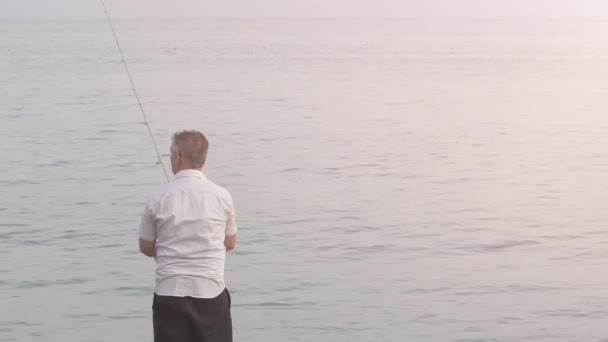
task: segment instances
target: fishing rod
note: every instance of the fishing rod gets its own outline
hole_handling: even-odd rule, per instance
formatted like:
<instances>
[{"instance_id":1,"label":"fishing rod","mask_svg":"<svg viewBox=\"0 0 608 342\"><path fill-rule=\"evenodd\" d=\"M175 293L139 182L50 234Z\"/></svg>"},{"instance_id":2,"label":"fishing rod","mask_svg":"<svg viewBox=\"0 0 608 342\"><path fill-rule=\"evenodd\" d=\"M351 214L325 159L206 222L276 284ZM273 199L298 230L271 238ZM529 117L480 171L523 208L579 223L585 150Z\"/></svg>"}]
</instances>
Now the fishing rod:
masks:
<instances>
[{"instance_id":1,"label":"fishing rod","mask_svg":"<svg viewBox=\"0 0 608 342\"><path fill-rule=\"evenodd\" d=\"M169 178L160 154L149 124L147 118L144 108L137 91L132 77L127 63L126 62L123 52L118 39L112 22L110 17L104 0L100 0L103 7L106 18L109 25L115 41L117 49L120 55L123 64L127 74L135 97L144 120L144 123L146 126L158 158L157 164L160 164L162 168L167 181L169 183Z\"/></svg>"}]
</instances>

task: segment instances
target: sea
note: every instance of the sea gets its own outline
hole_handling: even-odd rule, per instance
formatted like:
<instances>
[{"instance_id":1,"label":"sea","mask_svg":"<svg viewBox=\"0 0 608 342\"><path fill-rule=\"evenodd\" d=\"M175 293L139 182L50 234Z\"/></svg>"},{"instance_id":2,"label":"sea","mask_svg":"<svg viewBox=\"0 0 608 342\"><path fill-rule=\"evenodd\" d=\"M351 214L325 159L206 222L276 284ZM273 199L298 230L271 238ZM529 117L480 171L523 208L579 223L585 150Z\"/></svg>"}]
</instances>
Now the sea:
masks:
<instances>
[{"instance_id":1,"label":"sea","mask_svg":"<svg viewBox=\"0 0 608 342\"><path fill-rule=\"evenodd\" d=\"M83 21L0 21L0 30L0 284L0 341L70 341L79 342L152 341L152 302L155 262L137 251L139 220L147 197L171 175L168 155L171 134L177 130L196 129L206 133L211 145L204 174L231 192L237 209L238 247L226 257L226 282L233 298L234 341L428 342L581 342L608 341L608 41L608 21L549 19L212 19L114 20L115 31L147 117L141 114L108 23L102 18Z\"/></svg>"}]
</instances>

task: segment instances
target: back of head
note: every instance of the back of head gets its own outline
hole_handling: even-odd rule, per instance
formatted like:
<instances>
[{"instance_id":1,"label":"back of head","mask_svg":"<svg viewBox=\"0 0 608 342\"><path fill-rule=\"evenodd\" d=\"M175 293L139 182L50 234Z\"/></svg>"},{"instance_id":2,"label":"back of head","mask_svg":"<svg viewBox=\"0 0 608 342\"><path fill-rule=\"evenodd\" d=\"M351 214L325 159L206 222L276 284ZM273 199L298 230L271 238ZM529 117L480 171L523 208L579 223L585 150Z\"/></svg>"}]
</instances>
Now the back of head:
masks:
<instances>
[{"instance_id":1,"label":"back of head","mask_svg":"<svg viewBox=\"0 0 608 342\"><path fill-rule=\"evenodd\" d=\"M201 132L193 130L185 130L174 133L172 137L172 143L171 150L175 152L180 153L184 164L193 169L202 169L205 162L209 146L209 143L207 139Z\"/></svg>"}]
</instances>

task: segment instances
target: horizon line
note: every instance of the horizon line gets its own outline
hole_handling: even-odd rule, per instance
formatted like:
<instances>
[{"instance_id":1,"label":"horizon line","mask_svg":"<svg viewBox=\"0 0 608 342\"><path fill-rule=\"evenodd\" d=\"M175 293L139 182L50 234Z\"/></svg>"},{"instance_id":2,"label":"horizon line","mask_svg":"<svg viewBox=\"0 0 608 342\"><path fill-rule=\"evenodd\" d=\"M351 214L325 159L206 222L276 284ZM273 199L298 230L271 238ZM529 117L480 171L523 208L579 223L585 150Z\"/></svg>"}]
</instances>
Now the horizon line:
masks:
<instances>
[{"instance_id":1,"label":"horizon line","mask_svg":"<svg viewBox=\"0 0 608 342\"><path fill-rule=\"evenodd\" d=\"M563 17L547 17L535 16L513 17L494 17L440 16L346 16L342 17L336 16L271 16L267 17L247 16L199 16L195 17L183 16L161 17L122 17L116 16L113 20L153 21L170 20L466 20L489 21L521 21L542 20L546 21L559 20L586 21L608 21L608 18ZM29 21L105 21L104 17L93 17L79 18L75 17L53 18L4 18L0 17L0 21L20 21L24 22Z\"/></svg>"}]
</instances>

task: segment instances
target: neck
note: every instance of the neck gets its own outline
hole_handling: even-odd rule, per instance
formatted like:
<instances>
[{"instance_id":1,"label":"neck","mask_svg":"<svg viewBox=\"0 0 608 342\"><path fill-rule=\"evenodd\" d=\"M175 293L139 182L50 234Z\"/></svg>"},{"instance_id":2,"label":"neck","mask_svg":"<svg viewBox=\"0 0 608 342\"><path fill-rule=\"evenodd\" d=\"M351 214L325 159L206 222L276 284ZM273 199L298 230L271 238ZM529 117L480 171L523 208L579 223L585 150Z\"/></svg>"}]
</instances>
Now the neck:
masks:
<instances>
[{"instance_id":1,"label":"neck","mask_svg":"<svg viewBox=\"0 0 608 342\"><path fill-rule=\"evenodd\" d=\"M191 170L198 171L202 171L202 170L198 168L182 167L184 168L179 168L174 170L174 174L176 174L182 171Z\"/></svg>"}]
</instances>

